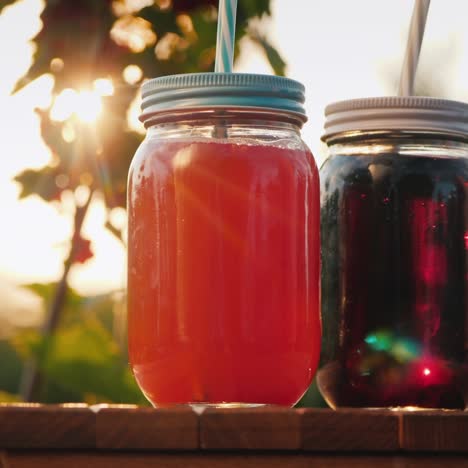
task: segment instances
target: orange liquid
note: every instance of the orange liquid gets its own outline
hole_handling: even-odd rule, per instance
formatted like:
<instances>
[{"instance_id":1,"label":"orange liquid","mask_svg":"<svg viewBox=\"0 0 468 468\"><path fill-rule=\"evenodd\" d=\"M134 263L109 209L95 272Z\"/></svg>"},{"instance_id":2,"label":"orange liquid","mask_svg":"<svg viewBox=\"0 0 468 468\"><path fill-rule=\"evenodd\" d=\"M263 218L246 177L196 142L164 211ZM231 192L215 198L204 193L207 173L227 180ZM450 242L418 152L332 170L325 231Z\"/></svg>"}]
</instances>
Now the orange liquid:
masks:
<instances>
[{"instance_id":1,"label":"orange liquid","mask_svg":"<svg viewBox=\"0 0 468 468\"><path fill-rule=\"evenodd\" d=\"M139 386L154 405L181 403L260 403L292 405L298 401L309 385L317 366L320 348L319 287L319 192L318 173L310 152L276 147L207 142L172 141L163 143L151 139L135 157L130 171L128 200L129 220L128 297L129 354L132 368Z\"/></svg>"}]
</instances>

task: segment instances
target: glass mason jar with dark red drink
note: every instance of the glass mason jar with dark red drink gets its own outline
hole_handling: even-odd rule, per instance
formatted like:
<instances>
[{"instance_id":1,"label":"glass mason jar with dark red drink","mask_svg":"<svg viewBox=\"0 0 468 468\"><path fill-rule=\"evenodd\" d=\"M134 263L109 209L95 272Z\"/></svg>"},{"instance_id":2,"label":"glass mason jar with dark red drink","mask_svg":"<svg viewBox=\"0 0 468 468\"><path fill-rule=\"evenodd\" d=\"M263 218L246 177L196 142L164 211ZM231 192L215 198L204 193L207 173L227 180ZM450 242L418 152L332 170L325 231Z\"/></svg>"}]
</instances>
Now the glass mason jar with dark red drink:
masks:
<instances>
[{"instance_id":1,"label":"glass mason jar with dark red drink","mask_svg":"<svg viewBox=\"0 0 468 468\"><path fill-rule=\"evenodd\" d=\"M157 78L143 85L142 119L147 127L147 135L131 163L128 188L128 322L130 363L138 384L151 403L157 406L181 403L228 406L266 404L294 405L305 392L317 367L320 347L319 286L319 191L318 172L311 153L300 137L300 129L306 119L303 107L304 89L300 83L281 77L256 75L208 73Z\"/></svg>"},{"instance_id":2,"label":"glass mason jar with dark red drink","mask_svg":"<svg viewBox=\"0 0 468 468\"><path fill-rule=\"evenodd\" d=\"M468 398L468 140L468 104L438 99L411 97L390 97L350 100L327 106L324 140L329 148L329 157L321 169L322 320L323 324L322 362L316 379L321 393L332 407L372 407L465 408Z\"/></svg>"}]
</instances>

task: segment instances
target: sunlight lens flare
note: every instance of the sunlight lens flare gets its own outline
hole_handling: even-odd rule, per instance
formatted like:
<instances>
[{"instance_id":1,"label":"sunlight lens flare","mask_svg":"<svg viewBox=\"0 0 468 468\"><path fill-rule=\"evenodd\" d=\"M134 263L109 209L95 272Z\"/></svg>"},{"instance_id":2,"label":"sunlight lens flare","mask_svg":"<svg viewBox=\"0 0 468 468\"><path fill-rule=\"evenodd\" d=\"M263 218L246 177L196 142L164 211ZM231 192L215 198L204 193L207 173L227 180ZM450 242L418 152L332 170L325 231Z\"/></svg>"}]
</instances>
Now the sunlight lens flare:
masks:
<instances>
[{"instance_id":1,"label":"sunlight lens flare","mask_svg":"<svg viewBox=\"0 0 468 468\"><path fill-rule=\"evenodd\" d=\"M96 89L92 91L87 90L79 91L69 88L63 90L55 99L50 114L51 119L55 121L65 121L75 115L84 123L92 123L97 120L102 111L102 98L103 87L99 91ZM110 91L109 86L106 91Z\"/></svg>"},{"instance_id":2,"label":"sunlight lens flare","mask_svg":"<svg viewBox=\"0 0 468 468\"><path fill-rule=\"evenodd\" d=\"M55 121L64 121L70 118L74 111L77 104L78 98L78 94L75 90L70 88L66 88L55 98L50 114L51 119Z\"/></svg>"},{"instance_id":3,"label":"sunlight lens flare","mask_svg":"<svg viewBox=\"0 0 468 468\"><path fill-rule=\"evenodd\" d=\"M97 92L93 91L82 91L78 93L78 99L76 107L75 112L78 118L82 121L86 123L91 123L96 121L102 111L102 103L101 96Z\"/></svg>"},{"instance_id":4,"label":"sunlight lens flare","mask_svg":"<svg viewBox=\"0 0 468 468\"><path fill-rule=\"evenodd\" d=\"M95 92L99 94L101 96L111 96L113 95L115 90L114 87L113 83L110 79L100 78L101 79L96 79L93 84L93 88Z\"/></svg>"}]
</instances>

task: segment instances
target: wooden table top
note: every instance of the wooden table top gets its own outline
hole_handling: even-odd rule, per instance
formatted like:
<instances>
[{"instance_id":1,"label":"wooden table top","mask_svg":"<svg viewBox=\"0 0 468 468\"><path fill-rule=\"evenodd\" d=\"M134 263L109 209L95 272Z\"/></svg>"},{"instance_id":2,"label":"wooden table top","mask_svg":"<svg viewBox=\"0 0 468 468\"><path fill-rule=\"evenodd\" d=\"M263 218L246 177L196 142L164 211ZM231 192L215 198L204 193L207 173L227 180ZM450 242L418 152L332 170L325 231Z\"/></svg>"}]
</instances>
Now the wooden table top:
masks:
<instances>
[{"instance_id":1,"label":"wooden table top","mask_svg":"<svg viewBox=\"0 0 468 468\"><path fill-rule=\"evenodd\" d=\"M89 406L76 404L64 405L0 405L0 468L43 467L98 467L135 466L189 467L210 466L231 467L272 466L367 467L464 466L468 466L468 411L400 411L345 409L334 411L326 409L289 409L278 407L251 409L207 409L197 414L189 406L166 409L139 408L132 406L109 405Z\"/></svg>"}]
</instances>

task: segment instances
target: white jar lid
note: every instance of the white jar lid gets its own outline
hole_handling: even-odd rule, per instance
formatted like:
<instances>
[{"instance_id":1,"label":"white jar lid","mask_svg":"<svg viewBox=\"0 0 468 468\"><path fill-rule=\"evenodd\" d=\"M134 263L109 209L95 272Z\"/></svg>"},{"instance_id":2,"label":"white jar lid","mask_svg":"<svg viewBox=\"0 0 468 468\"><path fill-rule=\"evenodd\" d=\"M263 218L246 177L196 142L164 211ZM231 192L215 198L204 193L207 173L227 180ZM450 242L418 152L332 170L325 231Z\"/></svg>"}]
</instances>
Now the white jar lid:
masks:
<instances>
[{"instance_id":1,"label":"white jar lid","mask_svg":"<svg viewBox=\"0 0 468 468\"><path fill-rule=\"evenodd\" d=\"M468 139L468 104L463 102L426 97L402 97L391 96L387 97L377 97L347 100L329 104L325 110L325 132L321 140L328 142L338 135L347 133L371 131L388 131L395 130L442 134L461 137Z\"/></svg>"}]
</instances>

